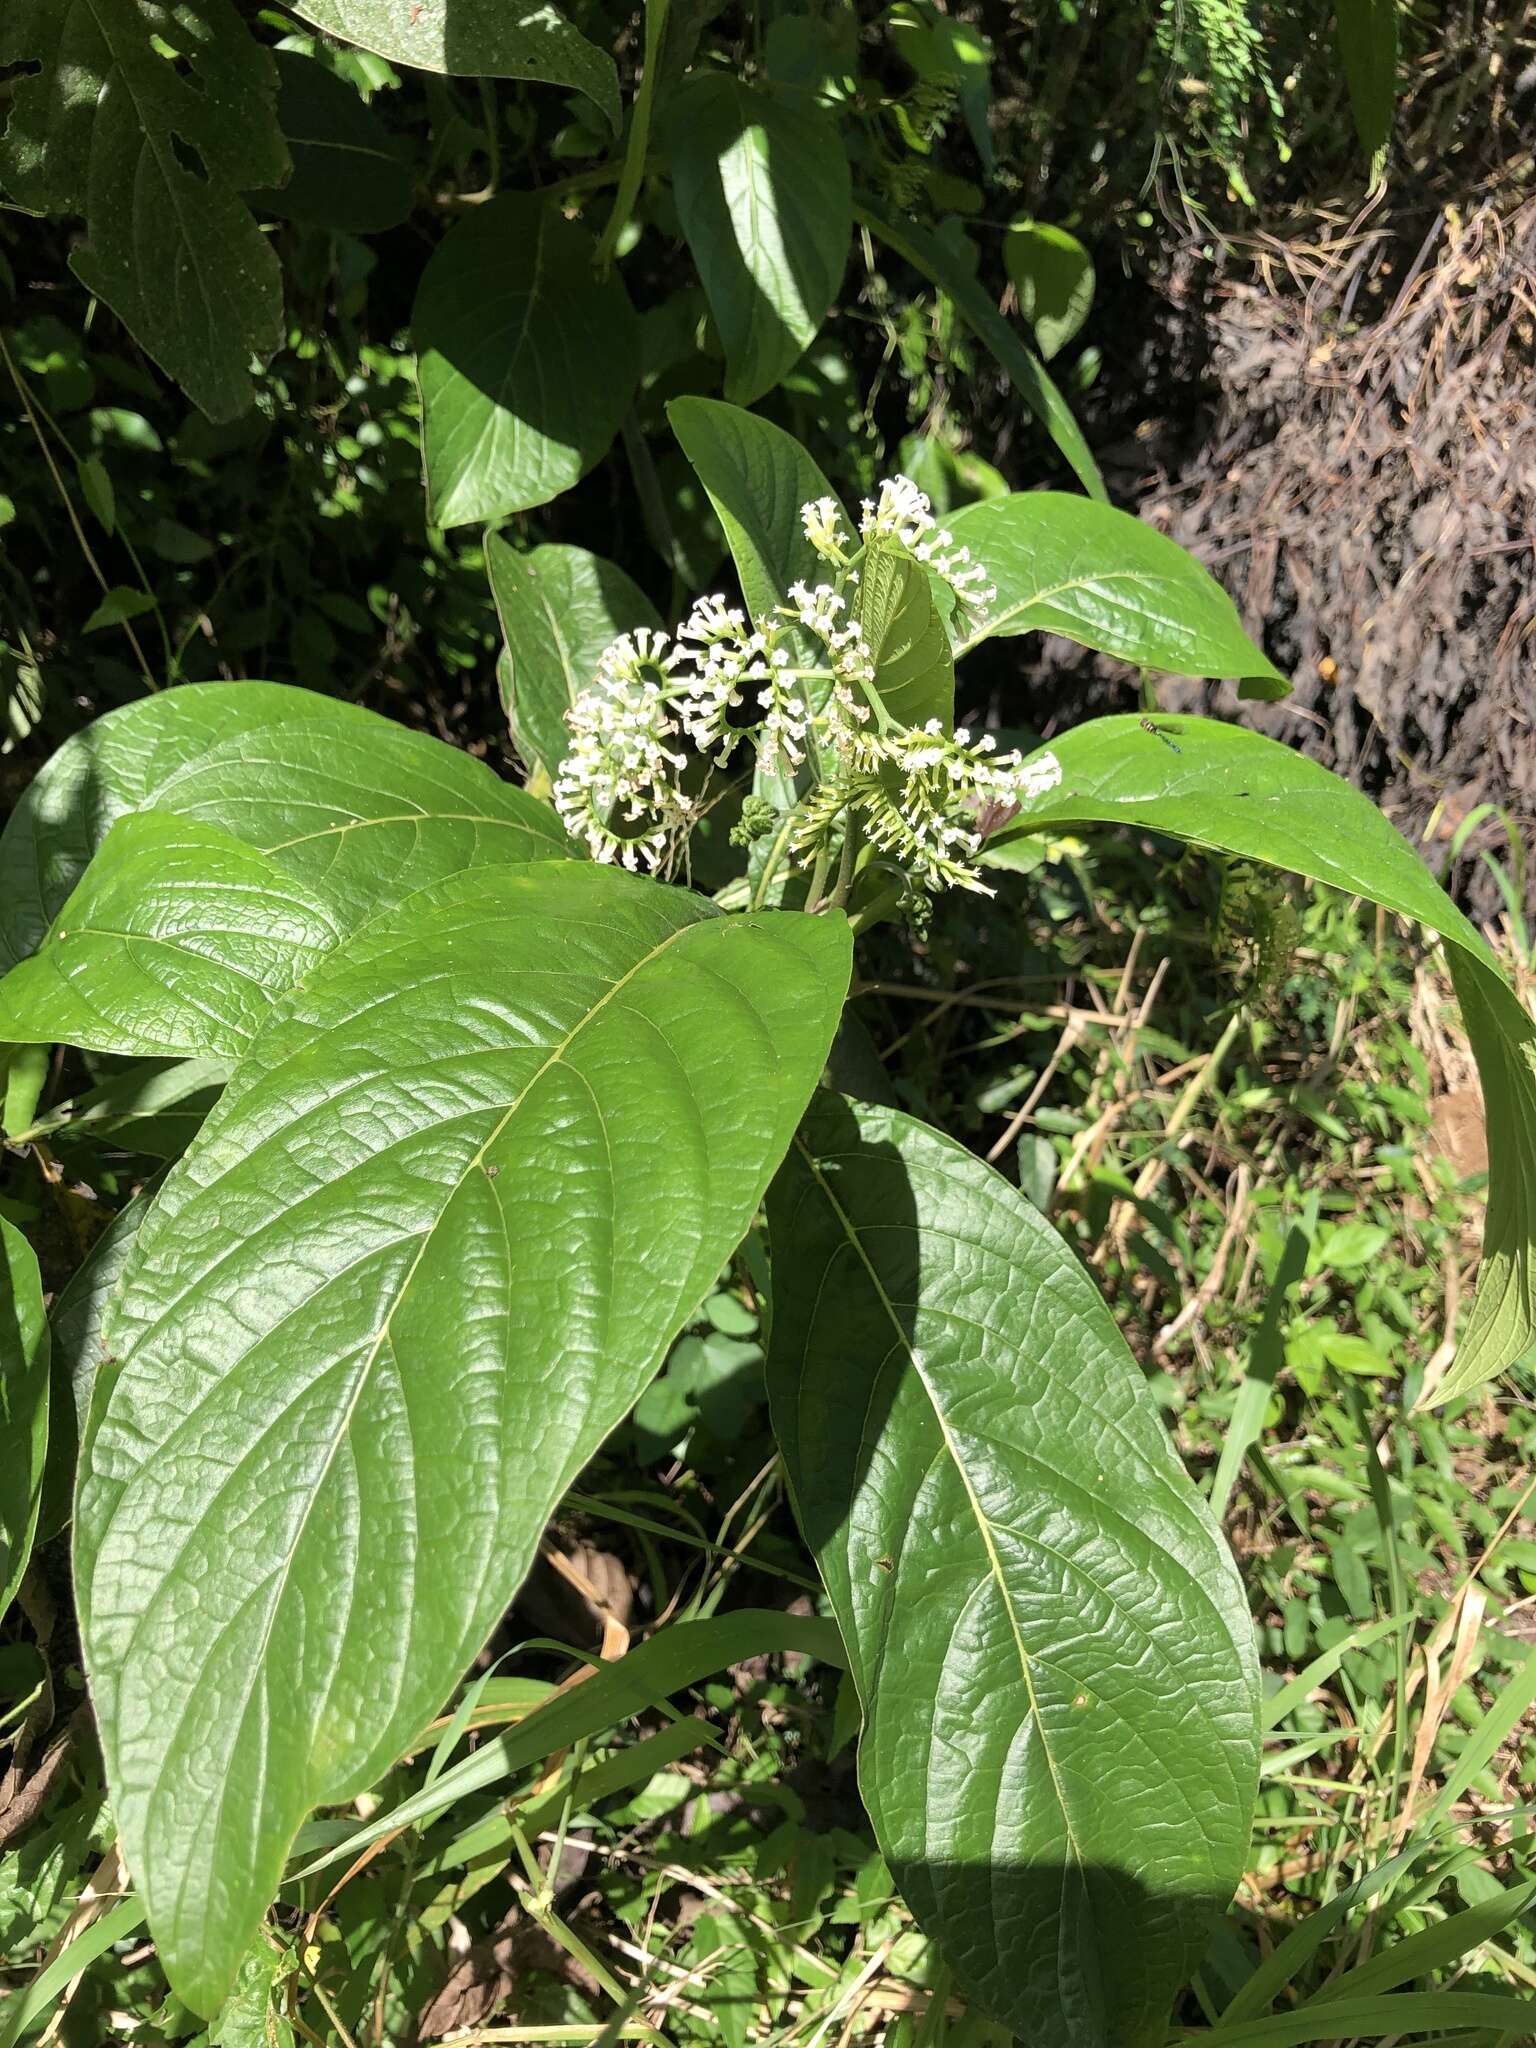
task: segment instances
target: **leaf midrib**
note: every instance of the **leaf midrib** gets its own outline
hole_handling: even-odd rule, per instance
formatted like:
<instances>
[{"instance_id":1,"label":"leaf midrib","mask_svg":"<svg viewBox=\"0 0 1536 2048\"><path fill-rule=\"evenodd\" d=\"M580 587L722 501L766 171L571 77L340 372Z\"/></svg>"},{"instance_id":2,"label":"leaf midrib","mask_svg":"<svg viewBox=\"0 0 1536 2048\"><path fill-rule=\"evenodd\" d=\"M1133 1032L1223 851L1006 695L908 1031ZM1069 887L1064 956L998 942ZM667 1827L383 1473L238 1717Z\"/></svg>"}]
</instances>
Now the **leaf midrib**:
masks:
<instances>
[{"instance_id":1,"label":"leaf midrib","mask_svg":"<svg viewBox=\"0 0 1536 2048\"><path fill-rule=\"evenodd\" d=\"M936 1393L903 1326L890 1295L864 1247L860 1233L829 1184L816 1157L797 1134L795 1144L859 1260L929 1402L954 1468L959 1476L987 1557L988 1567L1007 1613L1028 1701L1057 1800L1073 1859L1081 1868L1083 1861L1062 1779L1051 1746L1034 1683L1031 1660L1018 1615L1004 1575L991 1524L975 1490Z\"/></svg>"}]
</instances>

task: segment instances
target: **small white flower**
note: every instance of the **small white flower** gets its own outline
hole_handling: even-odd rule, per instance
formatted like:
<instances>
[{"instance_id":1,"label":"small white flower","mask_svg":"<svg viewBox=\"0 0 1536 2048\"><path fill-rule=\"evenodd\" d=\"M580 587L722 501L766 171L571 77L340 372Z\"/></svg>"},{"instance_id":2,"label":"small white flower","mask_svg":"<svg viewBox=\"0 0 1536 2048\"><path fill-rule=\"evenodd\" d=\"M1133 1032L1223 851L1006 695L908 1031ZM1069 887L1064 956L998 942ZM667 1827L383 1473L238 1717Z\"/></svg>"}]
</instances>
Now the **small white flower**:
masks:
<instances>
[{"instance_id":1,"label":"small white flower","mask_svg":"<svg viewBox=\"0 0 1536 2048\"><path fill-rule=\"evenodd\" d=\"M805 536L816 552L824 558L840 563L845 560L845 551L851 548L853 542L841 526L838 505L833 497L827 496L802 506L800 515Z\"/></svg>"}]
</instances>

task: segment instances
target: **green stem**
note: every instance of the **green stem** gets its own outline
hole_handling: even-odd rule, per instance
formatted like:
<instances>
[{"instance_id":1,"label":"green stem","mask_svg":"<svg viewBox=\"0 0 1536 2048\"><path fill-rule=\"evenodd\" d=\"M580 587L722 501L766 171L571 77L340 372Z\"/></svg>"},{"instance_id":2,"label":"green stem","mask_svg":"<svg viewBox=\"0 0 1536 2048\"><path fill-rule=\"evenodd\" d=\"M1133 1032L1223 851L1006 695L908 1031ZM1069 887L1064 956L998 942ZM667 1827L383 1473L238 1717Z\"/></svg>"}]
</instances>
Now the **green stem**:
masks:
<instances>
[{"instance_id":1,"label":"green stem","mask_svg":"<svg viewBox=\"0 0 1536 2048\"><path fill-rule=\"evenodd\" d=\"M631 215L644 176L653 105L658 78L669 0L647 0L642 78L633 105L621 172L613 207L593 259L600 275L605 275L612 266L619 238Z\"/></svg>"},{"instance_id":2,"label":"green stem","mask_svg":"<svg viewBox=\"0 0 1536 2048\"><path fill-rule=\"evenodd\" d=\"M786 856L796 814L793 810L783 816L751 896L749 908L756 910L764 907L769 886Z\"/></svg>"}]
</instances>

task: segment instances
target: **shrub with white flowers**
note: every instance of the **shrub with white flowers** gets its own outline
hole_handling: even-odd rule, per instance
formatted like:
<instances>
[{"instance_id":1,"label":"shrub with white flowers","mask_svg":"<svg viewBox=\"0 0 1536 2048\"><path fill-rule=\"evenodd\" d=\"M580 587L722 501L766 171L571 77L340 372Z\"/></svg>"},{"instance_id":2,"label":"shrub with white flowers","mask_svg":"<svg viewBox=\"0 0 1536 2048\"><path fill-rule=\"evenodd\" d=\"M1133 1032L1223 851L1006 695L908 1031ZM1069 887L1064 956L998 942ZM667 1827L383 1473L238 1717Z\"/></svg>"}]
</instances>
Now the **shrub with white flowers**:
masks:
<instances>
[{"instance_id":1,"label":"shrub with white flowers","mask_svg":"<svg viewBox=\"0 0 1536 2048\"><path fill-rule=\"evenodd\" d=\"M875 657L857 613L861 571L872 547L902 555L944 583L967 624L980 624L995 593L984 568L935 521L927 496L899 475L862 504L858 542L845 530L836 501L826 497L801 507L802 527L815 553L830 565L831 581L793 584L773 610L754 621L719 595L701 597L674 636L644 628L616 640L601 657L597 675L566 715L573 740L554 783L554 801L564 824L601 861L652 871L664 868L708 804L709 774L692 795L682 786L690 742L713 775L745 744L761 768L794 774L799 792L775 838L775 856L810 873L807 907L847 900L858 857L886 872L886 893L958 886L988 894L976 864L984 839L1061 779L1055 757L997 753L992 736L945 731L937 718L916 729L894 719L880 696Z\"/></svg>"}]
</instances>

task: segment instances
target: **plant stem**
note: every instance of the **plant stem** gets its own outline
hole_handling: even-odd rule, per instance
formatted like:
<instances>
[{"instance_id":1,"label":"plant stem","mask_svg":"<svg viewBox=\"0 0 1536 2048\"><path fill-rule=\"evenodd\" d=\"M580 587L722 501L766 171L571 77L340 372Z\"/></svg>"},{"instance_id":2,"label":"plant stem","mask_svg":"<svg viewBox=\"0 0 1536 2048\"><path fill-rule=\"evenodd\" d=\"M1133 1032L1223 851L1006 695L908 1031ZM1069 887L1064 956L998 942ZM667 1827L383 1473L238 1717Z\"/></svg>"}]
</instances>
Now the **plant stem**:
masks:
<instances>
[{"instance_id":1,"label":"plant stem","mask_svg":"<svg viewBox=\"0 0 1536 2048\"><path fill-rule=\"evenodd\" d=\"M667 17L669 0L647 0L642 78L631 111L630 127L614 204L593 260L601 276L611 268L619 237L631 216L644 174L649 141L650 125Z\"/></svg>"},{"instance_id":2,"label":"plant stem","mask_svg":"<svg viewBox=\"0 0 1536 2048\"><path fill-rule=\"evenodd\" d=\"M0 354L11 377L87 565L106 597L112 588L92 548L51 450L29 388L11 354L4 337L0 333ZM153 693L160 687L149 666L142 646L129 619L118 622L134 651L146 688ZM153 594L146 587L146 593L154 603Z\"/></svg>"}]
</instances>

